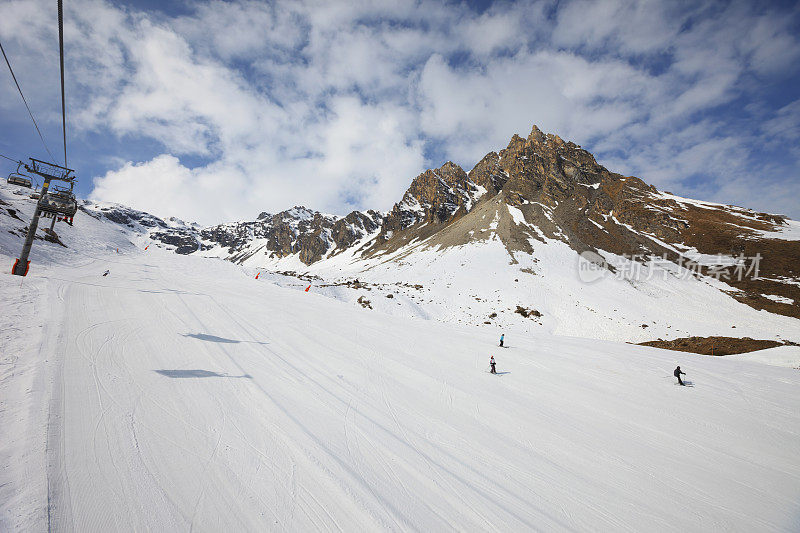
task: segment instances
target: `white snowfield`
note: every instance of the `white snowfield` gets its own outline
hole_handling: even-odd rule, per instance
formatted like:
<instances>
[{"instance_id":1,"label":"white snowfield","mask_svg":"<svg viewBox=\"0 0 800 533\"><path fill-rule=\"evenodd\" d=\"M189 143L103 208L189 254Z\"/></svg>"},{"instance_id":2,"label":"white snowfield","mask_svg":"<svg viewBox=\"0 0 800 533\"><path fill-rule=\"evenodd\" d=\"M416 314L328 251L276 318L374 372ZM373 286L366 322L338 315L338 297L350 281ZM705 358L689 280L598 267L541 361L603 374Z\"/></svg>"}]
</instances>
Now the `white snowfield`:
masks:
<instances>
[{"instance_id":1,"label":"white snowfield","mask_svg":"<svg viewBox=\"0 0 800 533\"><path fill-rule=\"evenodd\" d=\"M497 347L499 331L390 315L314 294L279 287L225 261L184 256L129 241L129 234L80 214L74 227L56 226L68 249L36 241L30 275L24 279L8 274L17 242L6 233L0 240L0 302L0 531L559 531L800 531L800 370L764 364L747 357L712 358L613 342L506 330L506 348ZM694 386L678 387L671 374L678 362ZM796 348L773 349L770 359L798 358ZM498 376L487 373L489 355L496 356Z\"/></svg>"}]
</instances>

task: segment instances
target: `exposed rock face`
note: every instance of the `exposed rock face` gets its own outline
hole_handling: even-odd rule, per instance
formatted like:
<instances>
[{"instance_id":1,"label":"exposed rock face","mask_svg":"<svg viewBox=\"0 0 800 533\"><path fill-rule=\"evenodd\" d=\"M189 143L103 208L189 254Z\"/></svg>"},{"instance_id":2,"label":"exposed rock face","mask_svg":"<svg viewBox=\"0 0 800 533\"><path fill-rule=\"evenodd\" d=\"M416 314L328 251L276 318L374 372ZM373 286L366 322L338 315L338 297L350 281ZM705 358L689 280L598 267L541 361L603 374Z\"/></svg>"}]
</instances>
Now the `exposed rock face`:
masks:
<instances>
[{"instance_id":1,"label":"exposed rock face","mask_svg":"<svg viewBox=\"0 0 800 533\"><path fill-rule=\"evenodd\" d=\"M551 207L555 207L556 202L577 197L584 198L583 190L576 192L578 186L589 186L598 184L609 172L597 163L592 155L571 142L565 142L557 135L545 135L535 126L526 140L515 135L506 149L500 151L498 164L500 168L509 178L502 188L508 193L509 202L532 201L539 201Z\"/></svg>"},{"instance_id":2,"label":"exposed rock face","mask_svg":"<svg viewBox=\"0 0 800 533\"><path fill-rule=\"evenodd\" d=\"M171 232L166 232L160 231L151 233L150 237L163 243L175 247L175 252L179 254L186 255L196 252L200 247L197 237L189 231L175 230Z\"/></svg>"},{"instance_id":3,"label":"exposed rock face","mask_svg":"<svg viewBox=\"0 0 800 533\"><path fill-rule=\"evenodd\" d=\"M380 232L371 251L398 247L410 241L412 237L424 238L434 233L444 225L469 212L477 200L486 193L486 189L473 183L461 167L451 162L447 162L438 169L429 169L415 178L399 203L396 204L386 217ZM407 231L422 226L429 226L423 234Z\"/></svg>"},{"instance_id":4,"label":"exposed rock face","mask_svg":"<svg viewBox=\"0 0 800 533\"><path fill-rule=\"evenodd\" d=\"M227 248L230 260L241 262L260 253L272 258L280 258L295 254L305 264L311 264L330 254L336 253L346 249L367 235L376 231L383 219L382 215L374 211L362 212L353 212L344 217L327 215L298 206L274 215L262 212L256 221L220 225L205 229L200 233L206 250L217 245Z\"/></svg>"},{"instance_id":5,"label":"exposed rock face","mask_svg":"<svg viewBox=\"0 0 800 533\"><path fill-rule=\"evenodd\" d=\"M331 228L331 237L333 242L340 251L349 247L365 236L374 232L380 228L384 218L382 214L372 210L365 212L355 211L336 221Z\"/></svg>"},{"instance_id":6,"label":"exposed rock face","mask_svg":"<svg viewBox=\"0 0 800 533\"><path fill-rule=\"evenodd\" d=\"M169 226L165 221L148 213L140 211L120 205L105 206L100 207L87 202L78 208L83 212L95 217L95 218L102 217L107 219L112 222L134 228L140 227L149 228L168 228Z\"/></svg>"}]
</instances>

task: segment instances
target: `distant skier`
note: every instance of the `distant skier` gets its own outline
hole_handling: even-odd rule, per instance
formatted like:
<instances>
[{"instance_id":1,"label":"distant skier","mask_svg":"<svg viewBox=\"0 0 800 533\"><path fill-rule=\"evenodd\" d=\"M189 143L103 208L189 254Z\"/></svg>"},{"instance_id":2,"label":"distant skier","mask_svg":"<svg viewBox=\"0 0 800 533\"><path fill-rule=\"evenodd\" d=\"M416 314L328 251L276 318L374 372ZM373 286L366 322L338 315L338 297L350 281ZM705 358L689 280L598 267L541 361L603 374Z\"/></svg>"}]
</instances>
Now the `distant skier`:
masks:
<instances>
[{"instance_id":1,"label":"distant skier","mask_svg":"<svg viewBox=\"0 0 800 533\"><path fill-rule=\"evenodd\" d=\"M103 275L103 277L107 276L110 272L109 270L106 270Z\"/></svg>"},{"instance_id":2,"label":"distant skier","mask_svg":"<svg viewBox=\"0 0 800 533\"><path fill-rule=\"evenodd\" d=\"M681 374L685 375L685 373L681 371L680 366L677 366L673 373L676 378L677 378L679 385L684 386L686 386L685 385L681 379Z\"/></svg>"},{"instance_id":3,"label":"distant skier","mask_svg":"<svg viewBox=\"0 0 800 533\"><path fill-rule=\"evenodd\" d=\"M504 334L501 334L500 341L500 342L499 346L502 347L504 346Z\"/></svg>"},{"instance_id":4,"label":"distant skier","mask_svg":"<svg viewBox=\"0 0 800 533\"><path fill-rule=\"evenodd\" d=\"M493 356L490 356L490 362L489 360L490 368L491 368L490 373L495 374L496 374L496 370L495 366L496 364L495 360Z\"/></svg>"}]
</instances>

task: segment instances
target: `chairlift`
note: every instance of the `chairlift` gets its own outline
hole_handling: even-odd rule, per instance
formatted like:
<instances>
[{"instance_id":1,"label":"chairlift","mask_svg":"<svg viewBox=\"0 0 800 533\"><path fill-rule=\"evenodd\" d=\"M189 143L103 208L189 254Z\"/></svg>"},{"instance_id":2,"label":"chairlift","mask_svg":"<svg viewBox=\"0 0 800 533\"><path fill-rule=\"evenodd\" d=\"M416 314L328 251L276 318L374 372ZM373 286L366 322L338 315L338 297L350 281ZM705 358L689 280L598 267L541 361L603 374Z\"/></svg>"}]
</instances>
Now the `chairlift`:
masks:
<instances>
[{"instance_id":1,"label":"chairlift","mask_svg":"<svg viewBox=\"0 0 800 533\"><path fill-rule=\"evenodd\" d=\"M19 170L21 162L16 171L10 173L7 179L7 183L10 185L15 185L30 188L32 187L32 181L25 175L20 173Z\"/></svg>"},{"instance_id":2,"label":"chairlift","mask_svg":"<svg viewBox=\"0 0 800 533\"><path fill-rule=\"evenodd\" d=\"M51 186L44 195L42 195L39 201L39 206L43 216L48 217L63 217L63 220L71 225L72 219L76 213L78 208L77 201L72 191L72 183L69 188L65 187Z\"/></svg>"}]
</instances>

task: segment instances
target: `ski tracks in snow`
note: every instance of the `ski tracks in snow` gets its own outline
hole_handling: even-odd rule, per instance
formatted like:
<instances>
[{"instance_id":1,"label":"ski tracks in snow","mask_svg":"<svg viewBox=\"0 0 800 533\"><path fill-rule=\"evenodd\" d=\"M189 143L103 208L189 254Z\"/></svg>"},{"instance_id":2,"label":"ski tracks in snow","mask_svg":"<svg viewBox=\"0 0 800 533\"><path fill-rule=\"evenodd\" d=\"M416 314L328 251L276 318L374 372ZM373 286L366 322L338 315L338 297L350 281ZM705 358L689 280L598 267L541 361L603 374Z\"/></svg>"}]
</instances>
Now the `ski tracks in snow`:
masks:
<instances>
[{"instance_id":1,"label":"ski tracks in snow","mask_svg":"<svg viewBox=\"0 0 800 533\"><path fill-rule=\"evenodd\" d=\"M787 434L798 434L792 401L782 406L773 394L755 392L740 376L695 372L704 387L690 392L654 389L653 381L635 381L633 371L576 340L551 341L503 353L502 367L512 369L514 379L495 380L479 372L487 347L474 348L475 336L455 329L446 344L438 341L443 327L419 322L388 325L389 319L368 311L348 310L349 321L332 315L341 309L311 294L298 296L260 285L246 298L238 293L254 285L245 281L211 287L202 272L139 267L132 263L127 278L54 280L51 290L65 311L62 329L47 332L44 350L53 350L62 376L54 381L48 430L48 447L52 529L77 529L400 530L634 530L639 526L665 530L677 525L659 508L664 500L689 509L678 524L723 530L745 524L776 530L776 519L747 516L747 496L789 510L791 490L770 492L771 481L785 488L800 486L800 472L790 467L778 472L751 449L734 453L723 444L739 437L728 421L740 411L752 419L769 409L777 418L759 424L761 441L770 444L771 462L786 454ZM709 411L722 418L686 412L714 390L729 403ZM699 458L711 458L746 474L738 478ZM664 366L664 357L642 358L639 368ZM724 499L712 489L718 477L726 480Z\"/></svg>"}]
</instances>

